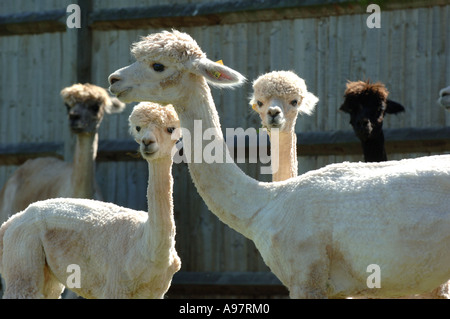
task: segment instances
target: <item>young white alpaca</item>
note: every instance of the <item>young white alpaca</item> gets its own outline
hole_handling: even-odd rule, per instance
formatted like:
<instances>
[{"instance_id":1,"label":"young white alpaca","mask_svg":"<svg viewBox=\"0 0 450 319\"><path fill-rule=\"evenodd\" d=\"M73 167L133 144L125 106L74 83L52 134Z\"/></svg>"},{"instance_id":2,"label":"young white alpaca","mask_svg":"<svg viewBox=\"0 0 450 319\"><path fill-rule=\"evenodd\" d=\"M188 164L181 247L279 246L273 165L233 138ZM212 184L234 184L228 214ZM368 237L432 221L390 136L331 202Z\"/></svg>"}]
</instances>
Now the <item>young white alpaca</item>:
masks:
<instances>
[{"instance_id":1,"label":"young white alpaca","mask_svg":"<svg viewBox=\"0 0 450 319\"><path fill-rule=\"evenodd\" d=\"M250 100L250 104L255 111L260 115L263 127L267 128L271 141L271 153L278 152L279 156L272 157L272 181L281 181L298 176L297 143L297 139L295 127L298 114L304 114L311 115L319 99L313 94L308 91L304 80L300 78L294 73L290 71L274 71L260 76L253 83L253 94ZM272 139L271 128L278 128L278 138ZM274 161L279 158L279 163Z\"/></svg>"},{"instance_id":2,"label":"young white alpaca","mask_svg":"<svg viewBox=\"0 0 450 319\"><path fill-rule=\"evenodd\" d=\"M292 298L314 298L356 296L361 295L383 297L401 296L430 291L450 279L450 232L450 156L435 156L379 163L350 163L334 164L282 182L270 183L259 182L245 175L236 164L226 160L231 158L223 138L219 119L207 81L219 87L236 86L245 80L238 72L207 59L195 41L188 35L174 30L148 35L131 47L137 61L109 75L110 91L125 102L149 100L173 104L180 118L182 127L190 132L214 134L217 151L228 157L219 162L188 161L189 171L199 193L211 211L225 223L254 242L267 265L288 289ZM372 288L367 286L368 267L376 263L380 268L381 288ZM186 148L186 142L184 150L192 160L198 147ZM211 141L202 139L202 151ZM197 125L200 118L203 125Z\"/></svg>"},{"instance_id":3,"label":"young white alpaca","mask_svg":"<svg viewBox=\"0 0 450 319\"><path fill-rule=\"evenodd\" d=\"M24 209L30 204L37 201L51 198L66 197L102 199L100 190L95 180L95 159L97 154L98 134L98 129L105 113L113 113L122 112L125 105L115 98L111 98L105 89L91 84L75 84L62 90L61 95L67 108L70 129L76 136L76 145L73 163L63 161L55 158L47 157L29 160L19 167L8 180L0 192L0 223L4 222L9 216Z\"/></svg>"},{"instance_id":4,"label":"young white alpaca","mask_svg":"<svg viewBox=\"0 0 450 319\"><path fill-rule=\"evenodd\" d=\"M439 95L438 103L447 110L450 110L450 86L447 87L440 90Z\"/></svg>"},{"instance_id":5,"label":"young white alpaca","mask_svg":"<svg viewBox=\"0 0 450 319\"><path fill-rule=\"evenodd\" d=\"M79 267L80 280L79 286L71 289L82 297L89 298L162 298L169 288L173 274L179 270L181 264L175 248L175 230L172 194L173 179L171 174L172 162L171 152L176 142L178 132L171 134L180 125L175 111L169 106L164 108L152 103L141 103L135 107L129 119L131 133L140 145L140 153L148 162L149 173L147 197L148 201L148 212L136 211L104 202L85 199L51 199L34 203L24 211L14 215L0 227L0 270L6 282L5 298L55 298L59 297L68 278L68 265L75 265Z\"/></svg>"}]
</instances>

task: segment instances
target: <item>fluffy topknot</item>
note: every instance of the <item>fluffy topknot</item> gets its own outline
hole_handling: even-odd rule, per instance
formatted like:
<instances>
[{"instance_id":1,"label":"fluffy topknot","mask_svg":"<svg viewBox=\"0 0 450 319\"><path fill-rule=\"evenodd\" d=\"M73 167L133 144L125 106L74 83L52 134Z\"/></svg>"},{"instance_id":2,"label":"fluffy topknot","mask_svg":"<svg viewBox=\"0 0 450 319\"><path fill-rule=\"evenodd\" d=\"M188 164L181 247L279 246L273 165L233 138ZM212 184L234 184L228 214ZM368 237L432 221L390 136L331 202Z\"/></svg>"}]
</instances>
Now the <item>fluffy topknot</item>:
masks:
<instances>
[{"instance_id":1,"label":"fluffy topknot","mask_svg":"<svg viewBox=\"0 0 450 319\"><path fill-rule=\"evenodd\" d=\"M149 35L141 38L141 41L133 43L131 50L132 53L137 60L150 61L155 61L168 59L174 62L183 63L191 59L206 57L206 54L202 52L196 41L189 35L172 29L172 32L166 31Z\"/></svg>"},{"instance_id":2,"label":"fluffy topknot","mask_svg":"<svg viewBox=\"0 0 450 319\"><path fill-rule=\"evenodd\" d=\"M109 102L110 98L106 90L98 86L91 84L87 83L85 84L75 84L69 87L64 88L60 93L64 101L70 105L73 105L77 103L81 103L92 102L94 101L100 104L106 104Z\"/></svg>"},{"instance_id":3,"label":"fluffy topknot","mask_svg":"<svg viewBox=\"0 0 450 319\"><path fill-rule=\"evenodd\" d=\"M377 95L383 100L387 99L389 93L384 84L380 82L372 83L369 81L363 82L365 81L348 81L346 85L346 89L344 93L345 97L362 95Z\"/></svg>"},{"instance_id":4,"label":"fluffy topknot","mask_svg":"<svg viewBox=\"0 0 450 319\"><path fill-rule=\"evenodd\" d=\"M129 118L129 124L131 128L138 124L140 126L145 126L152 123L162 126L180 128L180 124L178 116L175 110L172 105L162 106L159 104L151 102L141 102L135 106Z\"/></svg>"},{"instance_id":5,"label":"fluffy topknot","mask_svg":"<svg viewBox=\"0 0 450 319\"><path fill-rule=\"evenodd\" d=\"M265 98L274 97L282 97L295 95L299 95L304 97L307 91L306 85L304 80L299 77L294 73L290 71L274 71L260 76L253 82L254 96L260 96Z\"/></svg>"}]
</instances>

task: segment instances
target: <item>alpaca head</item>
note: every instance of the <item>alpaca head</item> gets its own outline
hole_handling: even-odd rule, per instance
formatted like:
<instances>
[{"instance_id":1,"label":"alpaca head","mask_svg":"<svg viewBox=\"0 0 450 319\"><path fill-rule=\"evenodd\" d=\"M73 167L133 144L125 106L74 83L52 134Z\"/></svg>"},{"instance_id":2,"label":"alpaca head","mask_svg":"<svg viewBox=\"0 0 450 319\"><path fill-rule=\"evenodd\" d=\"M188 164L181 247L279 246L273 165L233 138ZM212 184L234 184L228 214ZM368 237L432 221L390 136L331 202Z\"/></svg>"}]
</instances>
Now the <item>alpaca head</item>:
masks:
<instances>
[{"instance_id":1,"label":"alpaca head","mask_svg":"<svg viewBox=\"0 0 450 319\"><path fill-rule=\"evenodd\" d=\"M194 40L187 34L174 30L170 32L166 31L148 35L138 42L133 44L131 51L136 59L135 63L116 71L109 76L110 91L118 97L122 102L131 102L152 101L164 104L178 104L184 102L186 98L192 94L193 86L204 78L210 83L219 87L232 87L243 83L245 78L237 72L225 66L208 59Z\"/></svg>"},{"instance_id":2,"label":"alpaca head","mask_svg":"<svg viewBox=\"0 0 450 319\"><path fill-rule=\"evenodd\" d=\"M450 86L449 85L448 87L441 89L439 95L438 103L442 106L448 110L450 110Z\"/></svg>"},{"instance_id":3,"label":"alpaca head","mask_svg":"<svg viewBox=\"0 0 450 319\"><path fill-rule=\"evenodd\" d=\"M344 96L344 103L341 105L340 110L350 114L350 121L355 133L360 140L364 142L370 139L377 139L382 133L382 126L384 117L386 113L391 114L402 112L405 110L403 106L386 98L389 93L384 84L379 82L373 83L360 81L352 82L348 81Z\"/></svg>"},{"instance_id":4,"label":"alpaca head","mask_svg":"<svg viewBox=\"0 0 450 319\"><path fill-rule=\"evenodd\" d=\"M76 84L65 88L61 91L61 95L64 101L68 113L70 128L75 133L95 133L98 129L105 113L121 113L126 106L115 97L110 97L106 90L95 85L89 84Z\"/></svg>"},{"instance_id":5,"label":"alpaca head","mask_svg":"<svg viewBox=\"0 0 450 319\"><path fill-rule=\"evenodd\" d=\"M164 158L171 158L173 155L174 146L180 138L180 123L177 114L172 106L170 105L164 107L158 104L149 102L142 102L135 106L129 118L129 123L130 133L139 145L139 151L144 159L149 160L154 160Z\"/></svg>"},{"instance_id":6,"label":"alpaca head","mask_svg":"<svg viewBox=\"0 0 450 319\"><path fill-rule=\"evenodd\" d=\"M250 100L250 104L255 111L260 115L263 126L269 128L279 128L287 131L294 129L296 120L299 113L304 114L311 115L319 99L314 95L308 91L304 80L291 71L275 71L265 74L257 78L253 83L253 94Z\"/></svg>"}]
</instances>

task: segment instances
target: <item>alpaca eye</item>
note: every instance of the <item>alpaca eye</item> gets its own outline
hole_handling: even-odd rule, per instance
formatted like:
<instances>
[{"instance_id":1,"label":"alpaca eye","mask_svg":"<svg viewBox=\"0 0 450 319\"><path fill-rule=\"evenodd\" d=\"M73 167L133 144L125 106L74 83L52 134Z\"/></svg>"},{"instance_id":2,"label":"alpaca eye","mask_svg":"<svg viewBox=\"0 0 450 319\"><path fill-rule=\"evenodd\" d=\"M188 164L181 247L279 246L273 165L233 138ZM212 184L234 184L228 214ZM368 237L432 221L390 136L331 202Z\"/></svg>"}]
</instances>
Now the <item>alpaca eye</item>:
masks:
<instances>
[{"instance_id":1,"label":"alpaca eye","mask_svg":"<svg viewBox=\"0 0 450 319\"><path fill-rule=\"evenodd\" d=\"M165 67L164 65L158 63L154 63L152 66L153 68L156 72L160 72L164 71Z\"/></svg>"},{"instance_id":2,"label":"alpaca eye","mask_svg":"<svg viewBox=\"0 0 450 319\"><path fill-rule=\"evenodd\" d=\"M170 134L172 134L175 129L174 127L169 127L168 129L167 127L167 132Z\"/></svg>"},{"instance_id":3,"label":"alpaca eye","mask_svg":"<svg viewBox=\"0 0 450 319\"><path fill-rule=\"evenodd\" d=\"M264 104L260 101L257 101L257 105L260 107L264 106L262 105Z\"/></svg>"},{"instance_id":4,"label":"alpaca eye","mask_svg":"<svg viewBox=\"0 0 450 319\"><path fill-rule=\"evenodd\" d=\"M99 111L100 105L98 104L93 104L95 105L91 105L90 108L94 113L97 113Z\"/></svg>"},{"instance_id":5,"label":"alpaca eye","mask_svg":"<svg viewBox=\"0 0 450 319\"><path fill-rule=\"evenodd\" d=\"M136 126L136 131L139 132L140 132L141 128L140 126Z\"/></svg>"},{"instance_id":6,"label":"alpaca eye","mask_svg":"<svg viewBox=\"0 0 450 319\"><path fill-rule=\"evenodd\" d=\"M296 100L292 100L290 103L291 105L295 107L296 105L297 107L298 101Z\"/></svg>"}]
</instances>

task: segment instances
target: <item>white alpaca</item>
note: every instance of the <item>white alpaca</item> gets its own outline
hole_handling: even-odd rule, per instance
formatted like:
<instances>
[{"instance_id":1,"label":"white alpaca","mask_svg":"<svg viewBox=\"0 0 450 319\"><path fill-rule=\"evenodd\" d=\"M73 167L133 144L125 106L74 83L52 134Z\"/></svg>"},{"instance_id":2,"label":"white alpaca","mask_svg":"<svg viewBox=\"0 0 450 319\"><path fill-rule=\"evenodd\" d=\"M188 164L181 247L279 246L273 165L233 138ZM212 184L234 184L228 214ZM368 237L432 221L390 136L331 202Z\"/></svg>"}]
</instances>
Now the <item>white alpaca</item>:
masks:
<instances>
[{"instance_id":1,"label":"white alpaca","mask_svg":"<svg viewBox=\"0 0 450 319\"><path fill-rule=\"evenodd\" d=\"M115 98L111 98L105 89L91 84L76 84L62 89L61 94L67 109L70 129L77 137L73 163L66 162L55 158L46 157L29 160L19 167L8 180L0 192L0 223L4 222L9 216L24 209L30 204L37 201L51 198L64 197L87 198L102 199L100 190L95 180L95 159L97 154L98 134L98 129L105 113L114 113L121 112L126 106Z\"/></svg>"},{"instance_id":2,"label":"white alpaca","mask_svg":"<svg viewBox=\"0 0 450 319\"><path fill-rule=\"evenodd\" d=\"M68 279L68 265L75 265L79 266L80 276L79 286L71 289L84 298L163 298L170 285L173 274L179 270L181 264L175 248L175 230L172 194L173 181L171 173L172 163L171 151L176 142L176 133L171 134L180 123L173 108L160 106L152 103L141 103L135 107L129 119L131 133L140 145L140 153L148 161L149 175L147 196L148 200L148 212L136 211L109 203L94 200L61 198L42 201L32 204L24 211L14 215L0 227L0 270L6 282L5 298L55 298L59 297Z\"/></svg>"},{"instance_id":3,"label":"white alpaca","mask_svg":"<svg viewBox=\"0 0 450 319\"><path fill-rule=\"evenodd\" d=\"M438 102L440 105L448 110L450 110L450 86L447 87L440 90Z\"/></svg>"},{"instance_id":4,"label":"white alpaca","mask_svg":"<svg viewBox=\"0 0 450 319\"><path fill-rule=\"evenodd\" d=\"M450 195L450 156L433 156L380 163L350 163L334 164L282 182L265 183L257 181L244 174L236 164L225 160L210 163L194 161L188 163L189 171L199 193L211 211L225 223L254 242L267 265L288 289L292 298L314 298L356 296L361 295L383 297L403 296L430 291L450 279ZM185 33L165 31L147 36L132 46L132 52L138 61L109 75L110 90L124 102L149 100L173 104L180 118L182 128L202 135L207 128L209 136L214 135L216 145L220 142L219 152L230 158L222 133L219 119L207 81L219 87L236 86L245 80L238 72L209 60L192 38ZM367 286L368 268L372 263L380 266L381 288L371 288ZM192 160L199 146L184 150ZM210 139L202 139L203 147L209 146ZM198 124L198 119L202 120L201 133Z\"/></svg>"},{"instance_id":5,"label":"white alpaca","mask_svg":"<svg viewBox=\"0 0 450 319\"><path fill-rule=\"evenodd\" d=\"M271 154L278 152L278 157L272 157L272 181L281 181L298 176L297 143L297 139L295 127L298 114L304 114L311 115L319 99L313 94L307 91L305 81L297 76L294 72L288 71L274 71L260 76L253 83L253 94L250 100L250 104L255 111L260 115L262 122L262 126L267 129L271 138ZM279 128L277 138L272 138L271 128ZM274 159L280 159L277 164Z\"/></svg>"}]
</instances>

